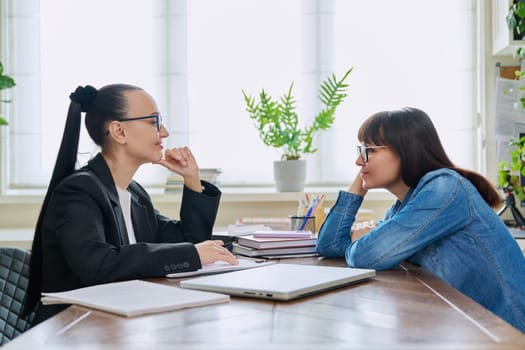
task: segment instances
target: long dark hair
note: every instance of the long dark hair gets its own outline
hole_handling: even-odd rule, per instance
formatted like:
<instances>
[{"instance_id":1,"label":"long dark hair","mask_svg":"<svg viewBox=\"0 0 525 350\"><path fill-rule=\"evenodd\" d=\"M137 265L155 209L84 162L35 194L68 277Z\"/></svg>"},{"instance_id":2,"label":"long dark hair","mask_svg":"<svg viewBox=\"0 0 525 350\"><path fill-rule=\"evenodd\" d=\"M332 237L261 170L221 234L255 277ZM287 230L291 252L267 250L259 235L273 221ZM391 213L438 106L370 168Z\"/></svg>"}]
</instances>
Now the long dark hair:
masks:
<instances>
[{"instance_id":1,"label":"long dark hair","mask_svg":"<svg viewBox=\"0 0 525 350\"><path fill-rule=\"evenodd\" d=\"M384 145L391 147L401 158L401 175L403 180L409 187L414 188L425 174L431 171L443 168L453 169L469 180L477 189L486 202L493 208L499 207L502 203L502 199L493 184L480 174L466 169L456 167L448 157L443 147L437 132L430 118L424 111L409 106L398 110L379 112L369 117L361 126L358 132L358 139L365 144Z\"/></svg>"},{"instance_id":2,"label":"long dark hair","mask_svg":"<svg viewBox=\"0 0 525 350\"><path fill-rule=\"evenodd\" d=\"M48 207L50 199L57 185L65 178L74 172L77 159L81 122L81 112L86 112L85 123L88 132L92 140L99 146L103 146L106 141L106 129L109 121L125 118L128 109L127 102L124 92L132 90L143 90L133 85L121 84L110 84L98 90L88 85L84 87L79 86L70 96L71 101L69 107L61 143L50 182L40 211L35 230L32 246L29 273L29 283L25 301L23 314L28 315L36 306L41 296L42 272L42 226Z\"/></svg>"}]
</instances>

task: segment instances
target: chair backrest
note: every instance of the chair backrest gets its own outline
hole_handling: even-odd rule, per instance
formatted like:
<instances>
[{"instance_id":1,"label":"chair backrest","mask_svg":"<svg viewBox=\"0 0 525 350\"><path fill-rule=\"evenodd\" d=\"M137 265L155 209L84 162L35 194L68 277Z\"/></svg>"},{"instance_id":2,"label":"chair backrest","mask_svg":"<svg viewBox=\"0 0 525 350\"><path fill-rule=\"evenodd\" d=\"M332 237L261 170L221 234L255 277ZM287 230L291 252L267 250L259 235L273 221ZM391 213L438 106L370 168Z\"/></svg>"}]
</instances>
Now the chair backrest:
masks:
<instances>
[{"instance_id":1,"label":"chair backrest","mask_svg":"<svg viewBox=\"0 0 525 350\"><path fill-rule=\"evenodd\" d=\"M0 345L4 344L24 332L29 328L34 317L34 311L26 317L22 317L23 305L28 283L30 252L18 248L0 247Z\"/></svg>"}]
</instances>

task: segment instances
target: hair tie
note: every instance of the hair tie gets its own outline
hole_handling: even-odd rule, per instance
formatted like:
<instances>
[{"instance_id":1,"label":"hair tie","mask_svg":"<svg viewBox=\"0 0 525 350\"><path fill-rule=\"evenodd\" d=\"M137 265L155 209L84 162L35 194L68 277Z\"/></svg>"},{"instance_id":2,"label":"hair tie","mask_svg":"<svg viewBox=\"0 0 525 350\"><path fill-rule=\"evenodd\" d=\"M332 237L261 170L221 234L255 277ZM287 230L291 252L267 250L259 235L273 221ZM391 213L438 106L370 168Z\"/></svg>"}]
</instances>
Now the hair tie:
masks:
<instances>
[{"instance_id":1,"label":"hair tie","mask_svg":"<svg viewBox=\"0 0 525 350\"><path fill-rule=\"evenodd\" d=\"M71 101L78 103L81 107L81 112L86 112L93 103L97 95L97 89L89 85L84 86L86 87L78 86L73 93L71 93L69 97Z\"/></svg>"}]
</instances>

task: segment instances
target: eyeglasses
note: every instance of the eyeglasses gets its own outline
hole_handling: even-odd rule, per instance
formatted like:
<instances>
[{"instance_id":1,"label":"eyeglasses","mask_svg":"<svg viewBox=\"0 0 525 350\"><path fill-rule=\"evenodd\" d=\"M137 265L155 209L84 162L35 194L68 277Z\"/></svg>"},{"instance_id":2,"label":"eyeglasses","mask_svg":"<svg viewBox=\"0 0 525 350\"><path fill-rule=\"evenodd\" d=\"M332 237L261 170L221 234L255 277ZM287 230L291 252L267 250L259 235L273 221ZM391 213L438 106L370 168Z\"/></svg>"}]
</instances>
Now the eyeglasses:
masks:
<instances>
[{"instance_id":1,"label":"eyeglasses","mask_svg":"<svg viewBox=\"0 0 525 350\"><path fill-rule=\"evenodd\" d=\"M157 115L151 115L139 117L127 118L120 119L116 119L116 121L123 122L131 121L136 120L140 120L154 118L156 119L156 124L157 132L160 132L162 126L163 120L161 115L159 114Z\"/></svg>"},{"instance_id":2,"label":"eyeglasses","mask_svg":"<svg viewBox=\"0 0 525 350\"><path fill-rule=\"evenodd\" d=\"M357 150L358 156L360 156L366 164L368 162L369 158L368 150L371 149L385 148L389 148L389 146L373 146L357 145Z\"/></svg>"}]
</instances>

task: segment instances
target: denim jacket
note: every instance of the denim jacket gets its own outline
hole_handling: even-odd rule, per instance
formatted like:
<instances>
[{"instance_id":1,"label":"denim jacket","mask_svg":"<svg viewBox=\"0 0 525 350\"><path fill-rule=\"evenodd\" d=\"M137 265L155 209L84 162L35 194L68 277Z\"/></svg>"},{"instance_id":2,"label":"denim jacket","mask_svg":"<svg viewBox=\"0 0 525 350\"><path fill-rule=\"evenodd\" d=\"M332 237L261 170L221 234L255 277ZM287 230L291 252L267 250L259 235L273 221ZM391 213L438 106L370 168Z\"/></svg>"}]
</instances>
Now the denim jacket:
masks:
<instances>
[{"instance_id":1,"label":"denim jacket","mask_svg":"<svg viewBox=\"0 0 525 350\"><path fill-rule=\"evenodd\" d=\"M451 169L441 169L425 174L414 189L410 189L402 202L398 201L387 211L384 217L372 231L351 243L350 230L364 197L341 191L320 231L317 246L318 253L326 257L345 257L347 264L351 267L371 268L379 270L392 268L406 260L421 266L519 329L525 333L525 258L519 246L499 216L488 206L475 187L464 177Z\"/></svg>"}]
</instances>

